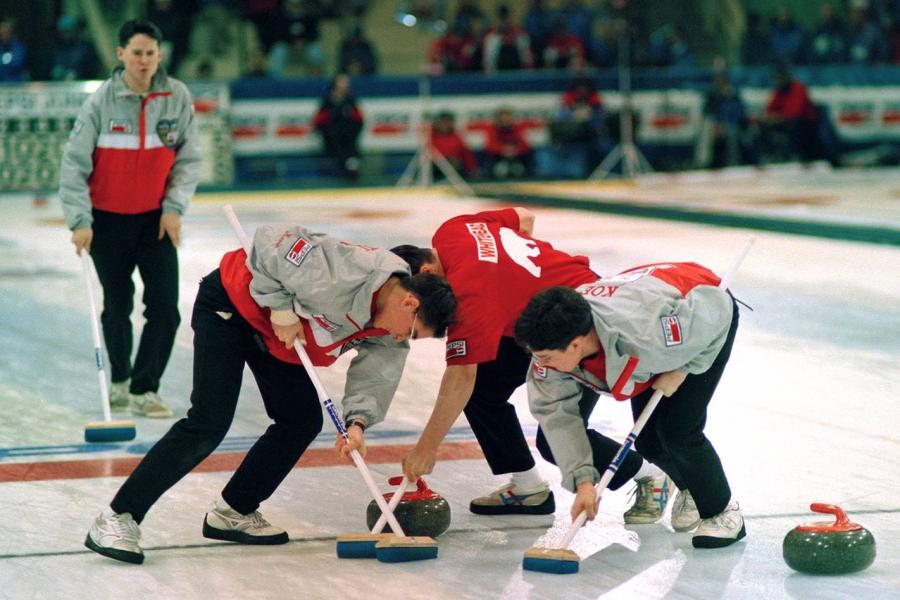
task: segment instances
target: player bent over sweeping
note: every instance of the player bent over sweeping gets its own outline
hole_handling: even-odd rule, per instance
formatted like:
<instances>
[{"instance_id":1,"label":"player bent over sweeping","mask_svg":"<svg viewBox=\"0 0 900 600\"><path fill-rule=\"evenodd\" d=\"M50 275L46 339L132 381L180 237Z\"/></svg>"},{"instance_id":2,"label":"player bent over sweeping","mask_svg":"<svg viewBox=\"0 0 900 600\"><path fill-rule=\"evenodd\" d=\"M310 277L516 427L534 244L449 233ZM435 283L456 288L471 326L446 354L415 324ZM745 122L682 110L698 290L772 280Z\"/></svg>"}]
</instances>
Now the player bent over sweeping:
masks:
<instances>
[{"instance_id":1,"label":"player bent over sweeping","mask_svg":"<svg viewBox=\"0 0 900 600\"><path fill-rule=\"evenodd\" d=\"M403 471L411 481L433 470L439 445L456 419L464 411L494 475L511 474L509 482L489 494L470 501L470 512L483 515L543 515L555 513L555 500L547 482L539 474L509 396L525 382L530 358L513 339L513 326L530 298L539 291L555 285L574 287L600 279L591 269L587 257L570 255L553 247L550 243L532 237L534 214L525 208L517 207L458 216L442 224L433 236L431 249L405 245L393 249L410 262L414 272L433 273L447 279L459 301L458 319L449 327L446 349L446 367L432 414L414 449L403 458ZM626 523L653 523L661 517L665 501L665 474L634 452L611 484L613 490L634 478L639 483L636 503L625 515ZM581 403L584 415L589 415L598 397L593 390L585 389ZM542 431L538 430L536 446L544 457L551 455ZM599 443L605 444L612 457L619 445L615 441L596 434Z\"/></svg>"},{"instance_id":2,"label":"player bent over sweeping","mask_svg":"<svg viewBox=\"0 0 900 600\"><path fill-rule=\"evenodd\" d=\"M594 431L588 430L578 409L583 387L609 392L618 400L630 399L634 418L638 417L656 388L662 390L665 396L636 440L635 447L648 460L660 466L679 488L673 509L672 526L678 531L696 530L691 541L696 548L726 547L746 536L741 510L734 500L718 454L704 434L708 406L728 360L738 325L738 306L728 292L717 287L720 278L696 263L669 263L639 267L601 281L575 288L553 287L533 296L515 325L516 340L534 355L528 378L529 406L547 439L562 476L562 486L576 493L571 518L586 510L588 520L597 516L596 484L617 450L595 443Z\"/></svg>"},{"instance_id":3,"label":"player bent over sweeping","mask_svg":"<svg viewBox=\"0 0 900 600\"><path fill-rule=\"evenodd\" d=\"M315 366L328 366L349 348L358 350L347 372L343 409L353 447L363 448L363 430L382 420L398 385L409 348L408 339L443 335L455 312L457 303L448 283L432 275L411 275L408 263L387 250L345 242L299 227L261 227L256 231L249 259L243 249L226 253L217 269L202 280L193 309L194 349L193 387L190 409L148 453L88 531L86 547L120 561L142 563L139 524L156 500L218 447L231 425L238 398L245 363L255 377L268 415L274 422L252 447L204 519L203 536L248 544L282 544L288 541L287 533L265 521L258 509L261 502L269 498L323 427L322 411L313 385L292 346L299 336Z\"/></svg>"}]
</instances>

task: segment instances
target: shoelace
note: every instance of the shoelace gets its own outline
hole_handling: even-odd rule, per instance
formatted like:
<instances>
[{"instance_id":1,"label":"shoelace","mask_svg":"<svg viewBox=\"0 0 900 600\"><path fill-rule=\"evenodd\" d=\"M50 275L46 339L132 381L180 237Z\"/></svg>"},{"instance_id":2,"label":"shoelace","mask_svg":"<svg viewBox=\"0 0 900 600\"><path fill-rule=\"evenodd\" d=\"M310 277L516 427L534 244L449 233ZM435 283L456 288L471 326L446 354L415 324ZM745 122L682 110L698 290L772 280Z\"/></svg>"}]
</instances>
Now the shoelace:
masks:
<instances>
[{"instance_id":1,"label":"shoelace","mask_svg":"<svg viewBox=\"0 0 900 600\"><path fill-rule=\"evenodd\" d=\"M271 525L266 519L264 519L259 511L255 511L249 515L247 515L250 519L254 527L259 528L265 528Z\"/></svg>"},{"instance_id":2,"label":"shoelace","mask_svg":"<svg viewBox=\"0 0 900 600\"><path fill-rule=\"evenodd\" d=\"M149 404L152 405L156 405L160 404L161 398L157 393L151 392L145 393L145 398L143 403L145 406Z\"/></svg>"},{"instance_id":3,"label":"shoelace","mask_svg":"<svg viewBox=\"0 0 900 600\"><path fill-rule=\"evenodd\" d=\"M730 529L737 529L738 522L735 517L735 512L727 509L724 512L704 520L710 522L718 527L724 527Z\"/></svg>"},{"instance_id":4,"label":"shoelace","mask_svg":"<svg viewBox=\"0 0 900 600\"><path fill-rule=\"evenodd\" d=\"M121 537L125 541L137 544L140 538L140 531L133 519L129 517L121 516L117 515L107 520L108 524L117 536Z\"/></svg>"}]
</instances>

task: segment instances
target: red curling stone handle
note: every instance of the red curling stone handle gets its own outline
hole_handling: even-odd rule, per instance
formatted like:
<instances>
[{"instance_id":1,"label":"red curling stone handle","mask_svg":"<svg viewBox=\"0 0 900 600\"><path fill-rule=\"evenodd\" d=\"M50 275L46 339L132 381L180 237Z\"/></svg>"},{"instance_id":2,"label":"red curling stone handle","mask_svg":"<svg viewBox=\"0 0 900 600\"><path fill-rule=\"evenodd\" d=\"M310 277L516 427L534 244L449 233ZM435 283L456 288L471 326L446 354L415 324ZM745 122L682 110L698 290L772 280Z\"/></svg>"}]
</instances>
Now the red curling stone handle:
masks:
<instances>
[{"instance_id":1,"label":"red curling stone handle","mask_svg":"<svg viewBox=\"0 0 900 600\"><path fill-rule=\"evenodd\" d=\"M796 526L795 530L803 532L832 533L839 533L860 530L862 526L850 521L845 512L839 507L835 505L822 503L811 503L810 508L813 512L834 515L836 520L833 522L819 522Z\"/></svg>"}]
</instances>

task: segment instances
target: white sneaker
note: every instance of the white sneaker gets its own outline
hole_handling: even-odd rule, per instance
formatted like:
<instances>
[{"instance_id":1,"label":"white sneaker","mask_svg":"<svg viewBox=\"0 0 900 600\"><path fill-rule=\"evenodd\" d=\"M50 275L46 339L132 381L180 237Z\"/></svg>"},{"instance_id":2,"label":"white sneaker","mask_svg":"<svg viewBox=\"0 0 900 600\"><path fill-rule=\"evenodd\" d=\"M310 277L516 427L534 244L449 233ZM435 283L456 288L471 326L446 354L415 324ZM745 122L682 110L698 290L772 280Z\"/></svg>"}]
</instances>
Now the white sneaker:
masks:
<instances>
[{"instance_id":1,"label":"white sneaker","mask_svg":"<svg viewBox=\"0 0 900 600\"><path fill-rule=\"evenodd\" d=\"M85 541L86 547L102 555L121 561L140 565L144 560L144 555L139 545L140 531L138 524L134 521L130 513L114 514L105 518L102 512L95 520L90 529Z\"/></svg>"},{"instance_id":2,"label":"white sneaker","mask_svg":"<svg viewBox=\"0 0 900 600\"><path fill-rule=\"evenodd\" d=\"M685 532L690 531L698 526L701 520L698 510L689 490L678 490L674 500L671 518L671 522L673 529L677 532Z\"/></svg>"},{"instance_id":3,"label":"white sneaker","mask_svg":"<svg viewBox=\"0 0 900 600\"><path fill-rule=\"evenodd\" d=\"M624 515L624 523L629 524L650 524L659 521L664 511L669 498L669 491L672 486L668 477L664 472L657 476L649 476L636 480L637 486L635 490L635 501L631 508Z\"/></svg>"},{"instance_id":4,"label":"white sneaker","mask_svg":"<svg viewBox=\"0 0 900 600\"><path fill-rule=\"evenodd\" d=\"M555 513L555 502L553 493L546 482L533 489L519 489L511 482L485 496L474 499L470 502L470 511L475 514L488 515L512 514L535 515L546 515Z\"/></svg>"},{"instance_id":5,"label":"white sneaker","mask_svg":"<svg viewBox=\"0 0 900 600\"><path fill-rule=\"evenodd\" d=\"M173 416L173 412L165 403L156 392L146 392L142 394L130 394L133 413L151 418L168 418Z\"/></svg>"},{"instance_id":6,"label":"white sneaker","mask_svg":"<svg viewBox=\"0 0 900 600\"><path fill-rule=\"evenodd\" d=\"M710 518L702 520L692 539L692 543L695 548L718 548L730 545L745 537L746 533L743 517L737 502L732 501L724 511Z\"/></svg>"},{"instance_id":7,"label":"white sneaker","mask_svg":"<svg viewBox=\"0 0 900 600\"><path fill-rule=\"evenodd\" d=\"M273 545L284 544L289 541L288 534L283 530L273 526L257 511L244 515L230 508L223 509L214 503L205 517L202 532L204 537L214 539L254 545Z\"/></svg>"},{"instance_id":8,"label":"white sneaker","mask_svg":"<svg viewBox=\"0 0 900 600\"><path fill-rule=\"evenodd\" d=\"M110 388L109 397L110 407L113 412L127 411L130 406L130 392L129 394L130 379L122 382L112 382Z\"/></svg>"}]
</instances>

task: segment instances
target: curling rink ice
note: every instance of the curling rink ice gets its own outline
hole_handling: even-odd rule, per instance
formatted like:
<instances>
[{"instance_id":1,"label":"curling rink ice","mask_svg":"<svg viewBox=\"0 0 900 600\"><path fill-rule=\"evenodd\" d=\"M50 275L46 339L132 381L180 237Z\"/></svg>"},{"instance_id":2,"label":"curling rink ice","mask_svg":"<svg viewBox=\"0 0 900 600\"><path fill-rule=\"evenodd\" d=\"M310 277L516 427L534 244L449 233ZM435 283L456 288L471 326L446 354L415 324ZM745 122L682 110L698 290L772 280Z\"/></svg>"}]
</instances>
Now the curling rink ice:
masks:
<instances>
[{"instance_id":1,"label":"curling rink ice","mask_svg":"<svg viewBox=\"0 0 900 600\"><path fill-rule=\"evenodd\" d=\"M30 195L0 195L0 599L31 599L553 599L900 599L900 245L867 243L538 206L535 235L571 253L588 255L601 276L653 261L695 261L723 273L752 234L757 241L729 287L754 310L744 309L732 357L710 409L707 433L718 450L746 519L746 540L721 550L693 550L689 534L673 534L667 522L625 528L621 516L629 501L628 486L603 498L598 519L578 534L573 547L583 558L579 574L555 575L522 571L522 552L538 540L558 537L567 525L571 495L559 488L556 468L537 459L557 494L556 524L552 517L487 517L468 514L468 501L504 482L490 474L464 418L459 420L428 483L452 504L452 528L439 538L438 560L393 564L335 558L335 535L364 532L369 493L350 462L335 457L331 423L261 511L272 522L287 529L292 541L286 546L251 547L207 540L200 535L203 516L234 468L268 422L252 378L247 371L235 421L220 449L155 504L142 526L146 562L138 567L102 558L82 546L89 525L139 459L174 421L137 418L138 439L126 444L88 445L83 442L84 423L102 418L80 262L74 254L56 197L37 204ZM406 242L427 245L436 226L451 216L512 204L501 200L462 198L437 188L430 190L371 189L198 194L186 217L180 254L182 324L160 392L180 417L188 407L192 363L190 313L199 279L217 266L221 254L238 246L221 210L231 202L248 230L267 222L299 223L348 240L387 247ZM728 175L651 176L634 184L560 184L552 193L636 203L663 202L700 209L900 230L900 170L824 172L799 169ZM441 340L416 340L387 421L367 432L370 466L384 489L429 416L444 365ZM811 576L793 572L781 558L784 534L800 523L832 520L808 511L811 502L835 503L875 535L878 558L868 570L846 576ZM592 417L592 426L621 439L632 426L627 404L601 399ZM336 401L341 397L346 357L320 374ZM513 398L529 437L535 425L521 389ZM134 321L141 326L139 286Z\"/></svg>"}]
</instances>

